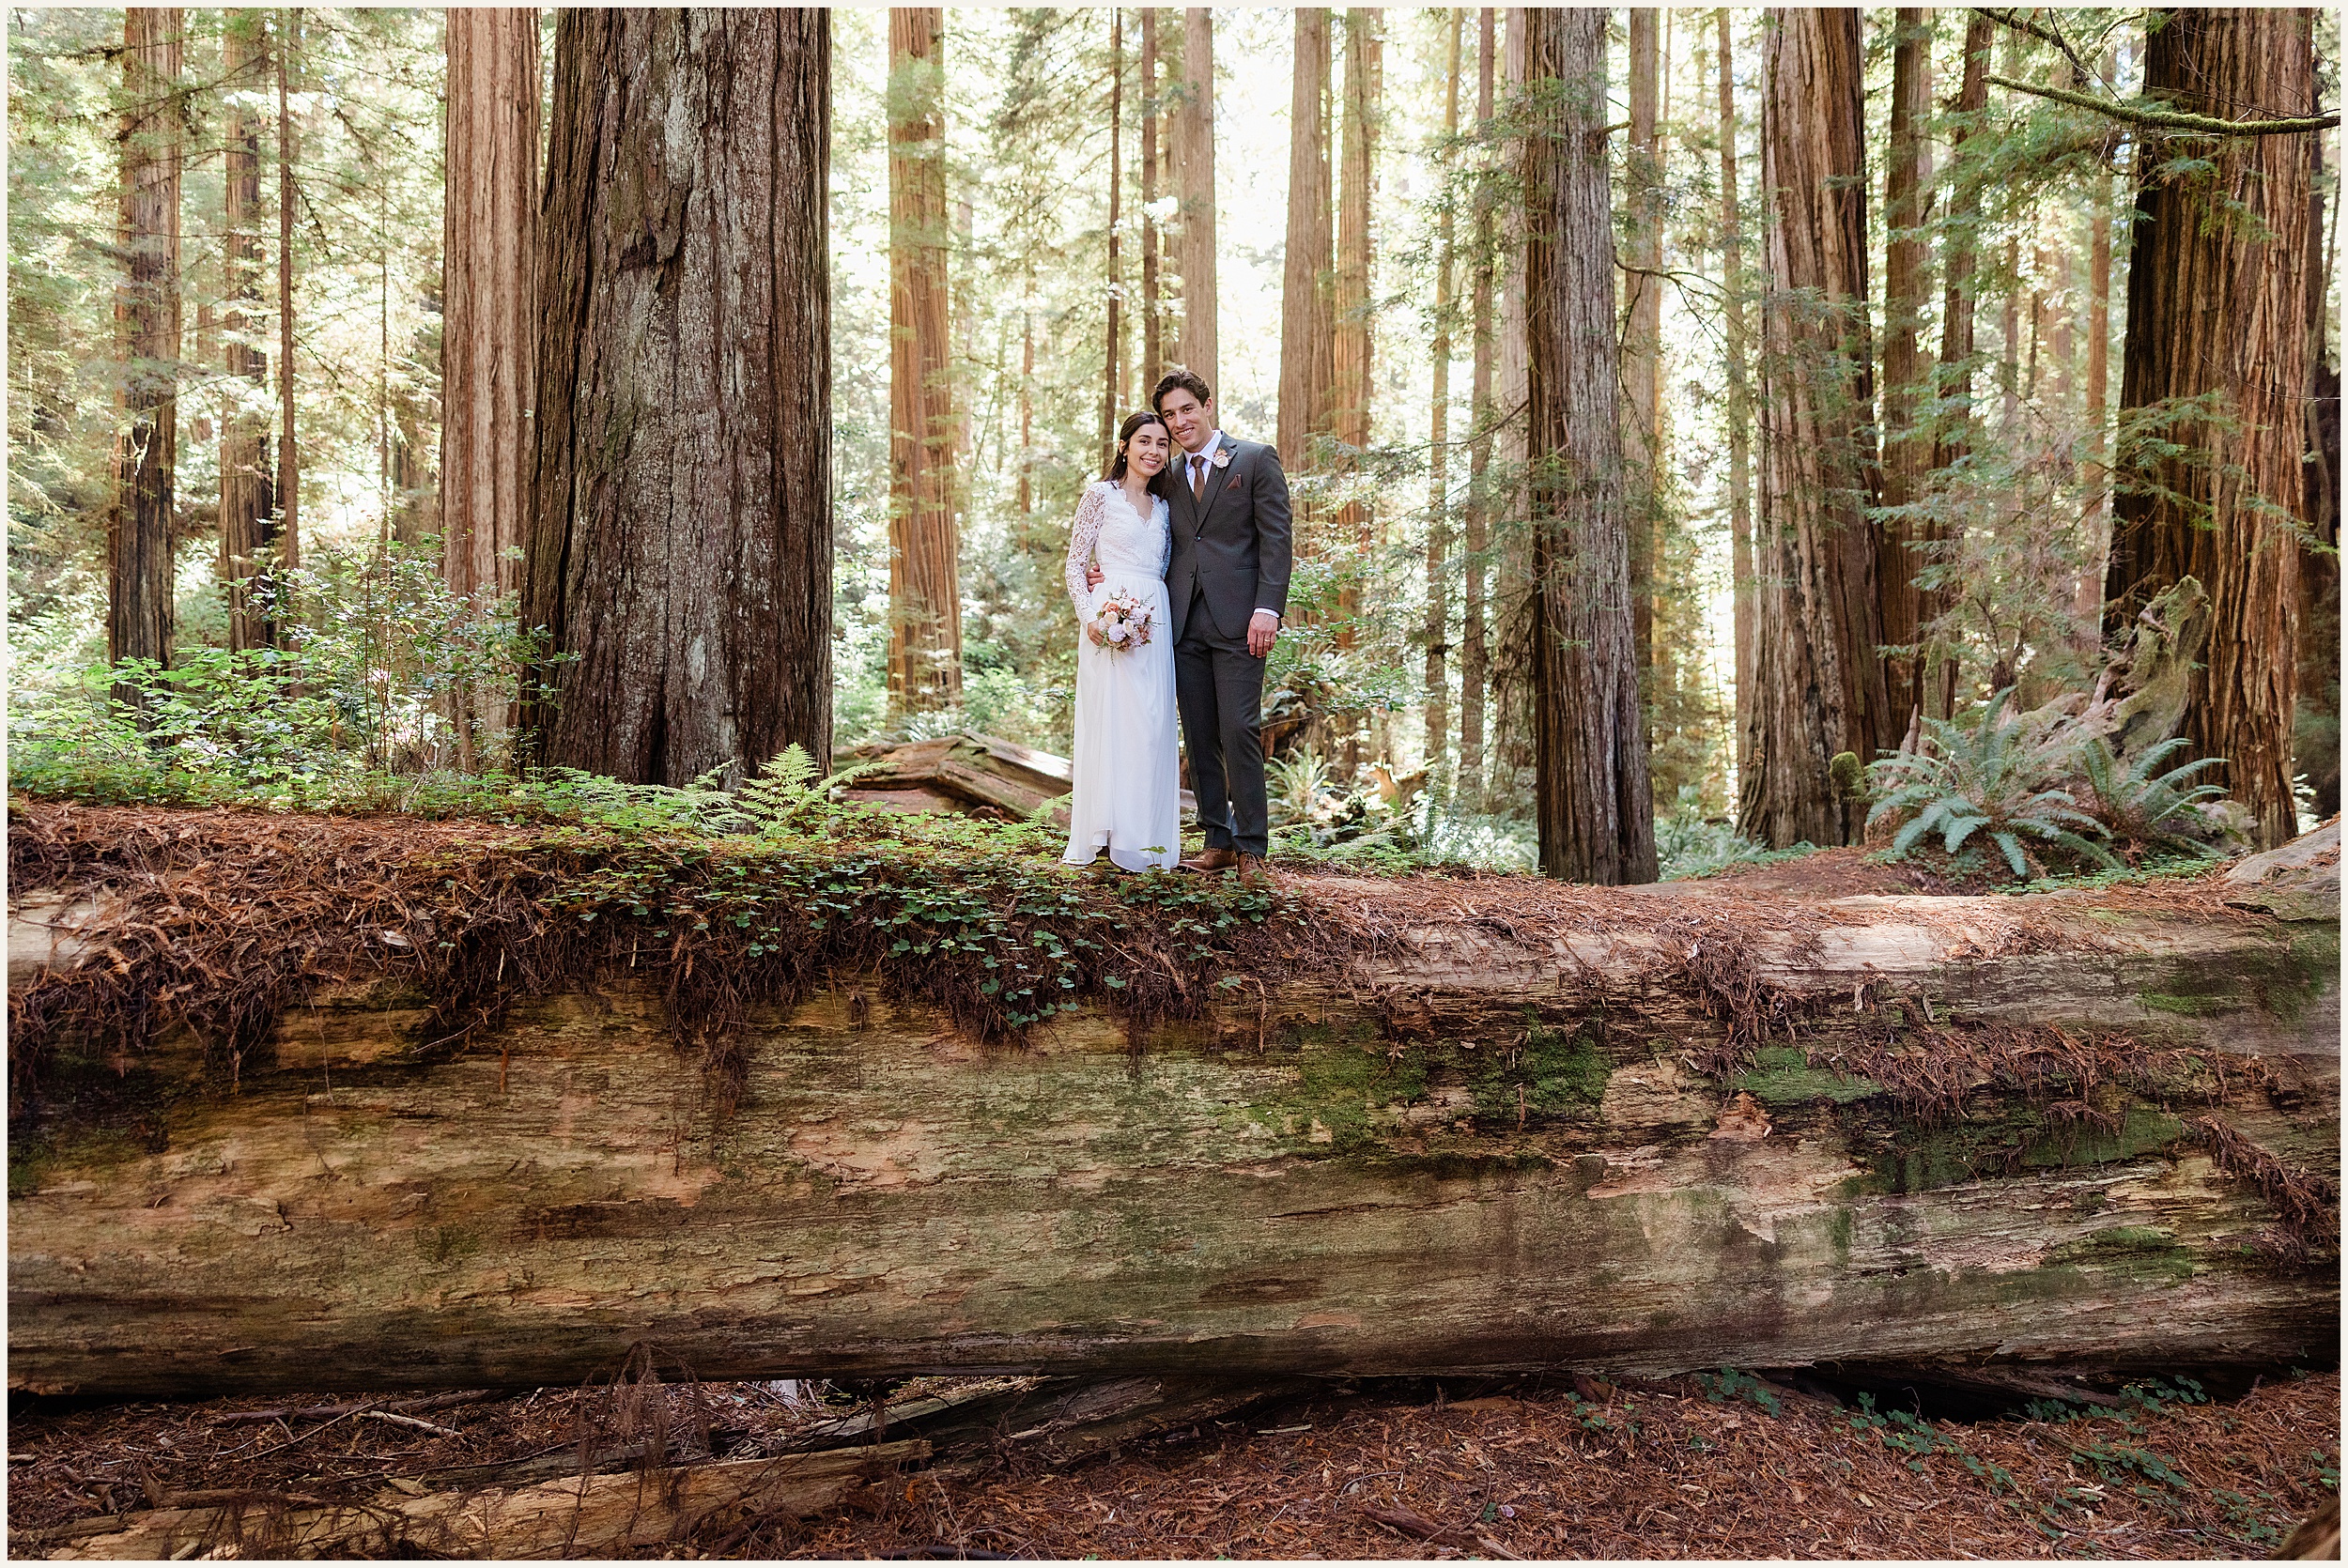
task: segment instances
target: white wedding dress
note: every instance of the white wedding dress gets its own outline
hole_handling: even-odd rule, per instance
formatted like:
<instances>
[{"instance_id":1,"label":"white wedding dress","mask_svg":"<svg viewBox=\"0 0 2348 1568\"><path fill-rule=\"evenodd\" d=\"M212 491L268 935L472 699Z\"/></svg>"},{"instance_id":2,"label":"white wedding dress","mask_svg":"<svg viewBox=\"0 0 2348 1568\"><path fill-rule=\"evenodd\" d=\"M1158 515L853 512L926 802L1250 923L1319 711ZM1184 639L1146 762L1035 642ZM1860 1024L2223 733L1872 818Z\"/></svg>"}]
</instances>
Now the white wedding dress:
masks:
<instances>
[{"instance_id":1,"label":"white wedding dress","mask_svg":"<svg viewBox=\"0 0 2348 1568\"><path fill-rule=\"evenodd\" d=\"M1077 508L1066 562L1066 584L1079 621L1070 838L1063 860L1088 865L1105 845L1112 862L1126 870L1175 868L1180 859L1177 715L1166 572L1170 555L1169 515L1166 501L1151 497L1148 516L1135 512L1116 482L1103 481L1089 485ZM1137 648L1112 649L1096 645L1084 630L1104 600L1123 590L1150 609L1151 639ZM1098 588L1087 588L1087 562L1096 558L1104 576Z\"/></svg>"}]
</instances>

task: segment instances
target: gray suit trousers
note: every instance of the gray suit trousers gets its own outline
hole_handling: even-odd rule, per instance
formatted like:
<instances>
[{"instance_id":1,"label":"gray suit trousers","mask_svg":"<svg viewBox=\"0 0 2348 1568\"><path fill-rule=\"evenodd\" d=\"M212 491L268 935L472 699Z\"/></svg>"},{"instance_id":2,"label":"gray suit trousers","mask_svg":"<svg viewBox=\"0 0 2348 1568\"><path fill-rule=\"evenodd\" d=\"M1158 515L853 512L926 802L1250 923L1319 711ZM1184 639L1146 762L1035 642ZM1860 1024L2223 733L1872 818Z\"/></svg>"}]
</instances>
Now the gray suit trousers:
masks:
<instances>
[{"instance_id":1,"label":"gray suit trousers","mask_svg":"<svg viewBox=\"0 0 2348 1568\"><path fill-rule=\"evenodd\" d=\"M1217 630L1201 591L1195 589L1182 633L1174 649L1177 698L1199 818L1208 848L1234 848L1244 853L1263 856L1268 851L1268 815L1260 727L1260 705L1266 661L1248 653L1244 637L1228 638Z\"/></svg>"}]
</instances>

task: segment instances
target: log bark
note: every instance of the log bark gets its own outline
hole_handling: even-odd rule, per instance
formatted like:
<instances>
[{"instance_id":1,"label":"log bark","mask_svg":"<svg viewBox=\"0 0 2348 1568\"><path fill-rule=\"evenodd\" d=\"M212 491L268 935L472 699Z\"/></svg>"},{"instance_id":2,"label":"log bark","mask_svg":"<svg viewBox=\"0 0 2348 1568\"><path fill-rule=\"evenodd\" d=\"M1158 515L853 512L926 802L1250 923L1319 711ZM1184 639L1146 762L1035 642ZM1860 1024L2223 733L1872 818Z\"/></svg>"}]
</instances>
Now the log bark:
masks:
<instances>
[{"instance_id":1,"label":"log bark","mask_svg":"<svg viewBox=\"0 0 2348 1568\"><path fill-rule=\"evenodd\" d=\"M2170 400L2215 399L2222 418L2170 418L2160 434L2186 450L2139 461L2120 480L2104 596L2106 632L2121 632L2150 597L2190 575L2210 592L2216 626L2207 669L2197 675L2187 730L2195 755L2224 759L2213 773L2254 816L2262 843L2277 845L2296 832L2291 783L2300 557L2291 529L2304 508L2309 336L2306 311L2310 158L2297 135L2189 141L2155 139L2140 153L2121 399L2123 412L2195 410ZM2316 102L2312 10L2179 9L2155 14L2147 41L2146 91L2188 113L2296 112ZM2184 149L2195 160L2183 173L2175 167Z\"/></svg>"},{"instance_id":2,"label":"log bark","mask_svg":"<svg viewBox=\"0 0 2348 1568\"><path fill-rule=\"evenodd\" d=\"M1525 285L1528 320L1529 429L1533 451L1534 696L1539 779L1536 806L1541 870L1552 877L1612 885L1654 881L1657 868L1647 745L1633 644L1632 513L1619 433L1611 199L1604 132L1605 14L1599 11L1545 10L1529 13L1528 73L1556 105L1528 142Z\"/></svg>"},{"instance_id":3,"label":"log bark","mask_svg":"<svg viewBox=\"0 0 2348 1568\"><path fill-rule=\"evenodd\" d=\"M19 1542L51 1560L168 1560L198 1555L325 1558L431 1555L477 1560L596 1558L672 1545L690 1530L722 1529L727 1519L824 1513L857 1483L929 1457L929 1443L911 1440L810 1454L570 1477L518 1488L422 1490L394 1484L363 1503L324 1504L260 1494L236 1502L209 1501L85 1521L69 1532L54 1532Z\"/></svg>"},{"instance_id":4,"label":"log bark","mask_svg":"<svg viewBox=\"0 0 2348 1568\"><path fill-rule=\"evenodd\" d=\"M1770 846L1855 842L1864 810L1834 782L1833 759L1849 752L1862 764L1896 745L1907 715L1891 715L1877 588L1877 532L1866 515L1879 495L1869 336L1861 21L1857 9L1773 8L1770 13L1762 146L1764 191L1775 212L1767 236L1768 294L1763 309L1762 394L1764 455L1757 564L1755 694L1740 790L1740 832Z\"/></svg>"},{"instance_id":5,"label":"log bark","mask_svg":"<svg viewBox=\"0 0 2348 1568\"><path fill-rule=\"evenodd\" d=\"M250 590L275 534L273 485L270 455L268 359L260 345L262 246L257 230L260 184L259 121L247 114L244 95L261 92L268 66L264 14L256 9L227 12L224 21L223 74L230 92L223 131L224 305L223 330L223 367L227 377L220 451L220 572L228 598L228 647L239 652L272 644L275 627Z\"/></svg>"},{"instance_id":6,"label":"log bark","mask_svg":"<svg viewBox=\"0 0 2348 1568\"><path fill-rule=\"evenodd\" d=\"M961 693L960 598L953 470L957 445L950 359L943 61L945 21L942 8L891 8L889 32L892 119L889 126L890 280L891 330L890 406L889 697L898 713L954 706Z\"/></svg>"},{"instance_id":7,"label":"log bark","mask_svg":"<svg viewBox=\"0 0 2348 1568\"><path fill-rule=\"evenodd\" d=\"M455 592L492 602L522 586L518 552L527 535L528 488L534 452L535 365L540 57L536 9L466 7L446 11L447 105L440 522L446 580Z\"/></svg>"},{"instance_id":8,"label":"log bark","mask_svg":"<svg viewBox=\"0 0 2348 1568\"><path fill-rule=\"evenodd\" d=\"M1277 439L1283 469L1291 475L1306 472L1312 465L1315 440L1327 436L1333 374L1331 184L1325 109L1331 60L1330 13L1327 8L1299 7L1295 11L1290 173L1283 279L1281 360Z\"/></svg>"},{"instance_id":9,"label":"log bark","mask_svg":"<svg viewBox=\"0 0 2348 1568\"><path fill-rule=\"evenodd\" d=\"M558 25L555 100L540 252L537 448L522 623L549 627L555 653L579 656L539 672L554 699L525 704L520 722L539 737L539 760L637 782L682 784L715 767L736 780L796 742L826 768L830 750L831 542L827 222L829 23L822 10L564 11Z\"/></svg>"},{"instance_id":10,"label":"log bark","mask_svg":"<svg viewBox=\"0 0 2348 1568\"><path fill-rule=\"evenodd\" d=\"M1183 9L1181 102L1175 115L1174 158L1182 225L1174 238L1182 305L1178 345L1182 364L1215 386L1218 379L1218 317L1216 261L1216 198L1213 91L1213 23L1210 7Z\"/></svg>"},{"instance_id":11,"label":"log bark","mask_svg":"<svg viewBox=\"0 0 2348 1568\"><path fill-rule=\"evenodd\" d=\"M178 373L180 349L180 198L185 112L181 96L182 13L178 8L131 7L124 13L119 235L125 274L116 292L116 333L123 368L108 531L107 655L110 661L139 658L167 668L172 662L174 621L174 529ZM140 689L124 684L114 688L117 700L137 704Z\"/></svg>"},{"instance_id":12,"label":"log bark","mask_svg":"<svg viewBox=\"0 0 2348 1568\"><path fill-rule=\"evenodd\" d=\"M163 1106L144 1134L12 1136L8 1236L11 1387L143 1399L315 1389L323 1365L348 1389L554 1385L609 1371L642 1343L712 1378L995 1371L1129 1376L1578 1368L1652 1376L1715 1366L1858 1361L2174 1371L2325 1355L2338 1341L2339 1276L2268 1245L2278 1211L2193 1139L2186 1118L2213 1116L2309 1184L2339 1181L2338 915L2289 924L2219 904L2219 891L1804 900L1685 884L1604 894L1521 878L1445 886L1321 879L1294 889L1329 920L1392 934L1341 970L1246 975L1199 1019L1151 1025L1080 1009L1012 1048L977 1046L922 1003L873 1003L873 977L845 976L798 1007L754 1015L738 1109L720 1117L695 1055L675 1049L657 976L517 1000L502 1027L451 1045L399 975L317 992L246 1060L236 1092L204 1088L194 1042L162 1040L147 1067ZM15 912L11 982L52 965L106 962L104 899ZM2053 1079L2036 1098L1985 1080L2023 1037L2108 1064L2100 1081ZM1741 993L1759 1009L1742 1056L1728 1032ZM1934 1113L1917 1098L1934 1081L1965 1098Z\"/></svg>"}]
</instances>

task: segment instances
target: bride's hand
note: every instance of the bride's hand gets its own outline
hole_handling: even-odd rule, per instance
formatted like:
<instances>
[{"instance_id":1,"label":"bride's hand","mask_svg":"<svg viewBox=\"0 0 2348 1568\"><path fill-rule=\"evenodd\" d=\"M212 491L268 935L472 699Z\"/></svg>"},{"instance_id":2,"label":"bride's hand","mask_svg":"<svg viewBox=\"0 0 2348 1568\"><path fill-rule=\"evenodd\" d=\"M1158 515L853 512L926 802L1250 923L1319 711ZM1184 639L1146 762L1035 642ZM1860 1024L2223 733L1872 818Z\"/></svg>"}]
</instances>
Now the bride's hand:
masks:
<instances>
[{"instance_id":1,"label":"bride's hand","mask_svg":"<svg viewBox=\"0 0 2348 1568\"><path fill-rule=\"evenodd\" d=\"M1088 565L1086 581L1089 588L1098 588L1104 578L1104 575L1099 564L1095 562Z\"/></svg>"}]
</instances>

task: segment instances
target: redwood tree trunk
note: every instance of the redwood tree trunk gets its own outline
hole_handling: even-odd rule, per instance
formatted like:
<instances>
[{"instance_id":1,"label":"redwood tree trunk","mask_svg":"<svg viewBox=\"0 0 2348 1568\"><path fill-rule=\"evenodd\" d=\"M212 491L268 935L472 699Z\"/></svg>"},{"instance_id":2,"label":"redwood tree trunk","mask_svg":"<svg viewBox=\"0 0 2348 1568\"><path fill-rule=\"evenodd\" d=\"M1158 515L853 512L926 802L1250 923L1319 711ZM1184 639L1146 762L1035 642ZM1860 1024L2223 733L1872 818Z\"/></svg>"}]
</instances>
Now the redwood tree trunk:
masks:
<instances>
[{"instance_id":1,"label":"redwood tree trunk","mask_svg":"<svg viewBox=\"0 0 2348 1568\"><path fill-rule=\"evenodd\" d=\"M1182 103L1177 118L1176 157L1182 226L1176 240L1183 306L1178 349L1183 365L1216 385L1218 364L1213 24L1209 8L1189 8L1184 10Z\"/></svg>"},{"instance_id":2,"label":"redwood tree trunk","mask_svg":"<svg viewBox=\"0 0 2348 1568\"><path fill-rule=\"evenodd\" d=\"M1528 138L1525 285L1528 323L1529 436L1533 452L1534 692L1540 866L1549 877L1605 884L1653 882L1657 869L1648 758L1633 648L1629 503L1618 420L1612 217L1605 125L1605 10L1528 8L1528 77L1547 109Z\"/></svg>"},{"instance_id":3,"label":"redwood tree trunk","mask_svg":"<svg viewBox=\"0 0 2348 1568\"><path fill-rule=\"evenodd\" d=\"M277 268L279 343L278 382L281 423L277 479L278 527L277 563L287 568L300 567L301 558L299 514L300 474L293 346L295 333L294 280L292 243L297 190L294 169L298 149L293 128L290 82L293 53L301 46L301 8L284 13L275 57L276 69L279 169Z\"/></svg>"},{"instance_id":4,"label":"redwood tree trunk","mask_svg":"<svg viewBox=\"0 0 2348 1568\"><path fill-rule=\"evenodd\" d=\"M894 8L889 12L891 123L889 129L891 357L890 633L889 692L899 713L952 706L961 693L958 546L952 481L957 432L950 386L943 85L944 11L938 8Z\"/></svg>"},{"instance_id":5,"label":"redwood tree trunk","mask_svg":"<svg viewBox=\"0 0 2348 1568\"><path fill-rule=\"evenodd\" d=\"M1495 193L1488 182L1479 181L1474 207L1475 234L1470 311L1474 334L1471 396L1470 477L1464 518L1460 662L1460 766L1457 797L1472 810L1486 807L1485 753L1489 658L1487 636L1486 558L1491 543L1490 468L1492 451L1494 349L1493 296L1496 236L1494 221ZM1482 8L1478 14L1477 115L1479 134L1489 135L1494 114L1496 47L1494 8Z\"/></svg>"},{"instance_id":6,"label":"redwood tree trunk","mask_svg":"<svg viewBox=\"0 0 2348 1568\"><path fill-rule=\"evenodd\" d=\"M1763 493L1756 553L1756 657L1749 767L1740 780L1741 831L1774 847L1855 840L1862 814L1832 783L1833 758L1847 751L1863 763L1900 737L1889 706L1877 592L1876 533L1866 517L1879 484L1873 435L1862 127L1862 62L1858 10L1771 8L1762 143L1763 184L1775 211L1767 240L1769 293L1763 308Z\"/></svg>"},{"instance_id":7,"label":"redwood tree trunk","mask_svg":"<svg viewBox=\"0 0 2348 1568\"><path fill-rule=\"evenodd\" d=\"M177 8L133 7L124 12L122 151L119 238L125 268L116 302L118 346L124 367L109 532L108 654L111 660L133 658L171 664L174 617L173 530L177 377L180 331L179 232L183 115L180 88L183 12ZM121 686L116 695L134 701L136 688Z\"/></svg>"},{"instance_id":8,"label":"redwood tree trunk","mask_svg":"<svg viewBox=\"0 0 2348 1568\"><path fill-rule=\"evenodd\" d=\"M1430 779L1441 782L1448 776L1449 682L1446 667L1449 527L1448 456L1449 370L1451 361L1455 226L1452 210L1446 203L1437 215L1435 330L1432 345L1429 454L1430 483L1425 561L1424 761ZM1445 146L1455 142L1459 129L1461 13L1455 9L1445 12Z\"/></svg>"},{"instance_id":9,"label":"redwood tree trunk","mask_svg":"<svg viewBox=\"0 0 2348 1568\"><path fill-rule=\"evenodd\" d=\"M2151 596L2190 574L2210 592L2213 629L2206 666L2192 672L2185 730L2197 755L2225 759L2216 773L2254 817L2261 843L2275 845L2294 833L2291 769L2300 556L2284 518L2304 509L2309 339L2306 317L2309 157L2296 135L2168 141L2142 150L2120 407L2127 413L2215 394L2229 419L2171 425L2168 437L2189 451L2136 464L2117 497L2105 596L2107 632L2125 627ZM2234 118L2316 113L2310 9L2180 9L2153 17L2145 60L2147 92L2182 111ZM2183 174L2170 171L2187 154L2195 161Z\"/></svg>"},{"instance_id":10,"label":"redwood tree trunk","mask_svg":"<svg viewBox=\"0 0 2348 1568\"><path fill-rule=\"evenodd\" d=\"M561 14L539 275L538 417L522 623L550 628L556 652L579 655L540 671L560 698L524 708L544 761L638 782L682 784L717 766L737 778L796 741L826 767L830 746L831 546L827 205L830 31L824 10L808 9L569 10Z\"/></svg>"},{"instance_id":11,"label":"redwood tree trunk","mask_svg":"<svg viewBox=\"0 0 2348 1568\"><path fill-rule=\"evenodd\" d=\"M1630 551L1635 650L1639 669L1651 672L1647 686L1661 709L1672 687L1671 652L1656 647L1653 630L1661 559L1661 508L1658 502L1661 460L1661 337L1662 240L1661 177L1658 123L1660 93L1661 14L1657 8L1626 8L1629 137L1625 183L1627 194L1626 238L1630 268L1621 279L1624 300L1620 376L1628 406L1627 478L1635 514Z\"/></svg>"},{"instance_id":12,"label":"redwood tree trunk","mask_svg":"<svg viewBox=\"0 0 2348 1568\"><path fill-rule=\"evenodd\" d=\"M1734 94L1732 40L1728 7L1716 10L1723 310L1727 358L1725 415L1728 427L1737 763L1741 776L1748 765L1753 660L1753 563L1751 465L1752 418L1748 336L1737 146L1738 125Z\"/></svg>"},{"instance_id":13,"label":"redwood tree trunk","mask_svg":"<svg viewBox=\"0 0 2348 1568\"><path fill-rule=\"evenodd\" d=\"M446 12L447 99L440 520L447 581L458 594L494 597L519 589L520 564L504 557L525 539L535 390L534 373L540 115L538 23L534 8L452 8Z\"/></svg>"},{"instance_id":14,"label":"redwood tree trunk","mask_svg":"<svg viewBox=\"0 0 2348 1568\"><path fill-rule=\"evenodd\" d=\"M1355 7L1345 13L1343 100L1339 129L1333 337L1332 434L1345 453L1339 469L1352 470L1370 441L1373 335L1368 314L1373 243L1371 203L1380 44L1378 12ZM1372 507L1353 498L1336 512L1331 545L1365 565L1374 546ZM1352 647L1359 607L1360 576L1352 573L1340 588L1341 646ZM1356 744L1349 741L1347 766L1357 761Z\"/></svg>"},{"instance_id":15,"label":"redwood tree trunk","mask_svg":"<svg viewBox=\"0 0 2348 1568\"><path fill-rule=\"evenodd\" d=\"M1291 476L1308 469L1315 438L1327 436L1333 370L1331 280L1331 187L1325 111L1331 53L1329 9L1302 7L1295 9L1290 173L1283 282L1277 445L1283 467Z\"/></svg>"},{"instance_id":16,"label":"redwood tree trunk","mask_svg":"<svg viewBox=\"0 0 2348 1568\"><path fill-rule=\"evenodd\" d=\"M1160 303L1159 235L1153 210L1158 192L1159 141L1157 9L1144 7L1141 11L1140 81L1141 105L1139 138L1142 215L1141 225L1142 374L1141 395L1146 402L1164 370Z\"/></svg>"},{"instance_id":17,"label":"redwood tree trunk","mask_svg":"<svg viewBox=\"0 0 2348 1568\"><path fill-rule=\"evenodd\" d=\"M1120 314L1122 289L1120 221L1122 187L1123 32L1121 8L1112 8L1106 287L1104 392L1101 438L1104 470L1113 462L1115 436L1121 410L1124 374L1123 328Z\"/></svg>"},{"instance_id":18,"label":"redwood tree trunk","mask_svg":"<svg viewBox=\"0 0 2348 1568\"><path fill-rule=\"evenodd\" d=\"M222 363L229 383L220 445L220 572L227 592L229 647L241 652L272 643L274 623L248 590L276 535L270 461L267 355L260 349L262 243L256 229L260 190L259 121L247 114L243 95L260 92L269 59L262 11L238 9L224 15L223 75L229 92L224 125L224 265L225 288Z\"/></svg>"},{"instance_id":19,"label":"redwood tree trunk","mask_svg":"<svg viewBox=\"0 0 2348 1568\"><path fill-rule=\"evenodd\" d=\"M1894 10L1893 78L1885 190L1886 243L1882 360L1883 506L1908 507L1923 499L1932 456L1929 433L1920 429L1914 411L1924 367L1918 342L1926 298L1928 254L1923 226L1924 133L1930 118L1928 55L1931 24L1921 8ZM1924 561L1916 547L1928 540L1929 531L1915 522L1894 518L1885 525L1878 559L1883 641L1892 646L1918 645L1923 625L1940 611L1914 580ZM1929 661L1921 650L1892 657L1889 675L1890 720L1904 729L1910 712L1926 709Z\"/></svg>"}]
</instances>

